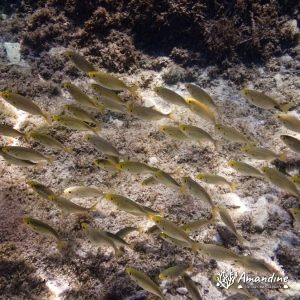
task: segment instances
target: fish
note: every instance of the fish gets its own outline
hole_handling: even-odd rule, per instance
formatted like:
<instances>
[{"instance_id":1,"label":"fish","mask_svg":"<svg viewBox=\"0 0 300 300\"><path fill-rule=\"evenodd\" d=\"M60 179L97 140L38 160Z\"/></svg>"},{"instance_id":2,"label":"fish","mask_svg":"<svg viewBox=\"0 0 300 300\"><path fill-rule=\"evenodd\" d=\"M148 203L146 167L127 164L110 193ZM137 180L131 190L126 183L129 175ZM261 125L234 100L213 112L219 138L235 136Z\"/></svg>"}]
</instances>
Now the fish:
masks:
<instances>
[{"instance_id":1,"label":"fish","mask_svg":"<svg viewBox=\"0 0 300 300\"><path fill-rule=\"evenodd\" d=\"M30 99L21 95L15 93L9 92L0 92L0 96L4 99L10 104L17 108L18 109L26 112L33 115L37 115L42 117L49 123L51 123L50 117L48 113L44 112Z\"/></svg>"},{"instance_id":2,"label":"fish","mask_svg":"<svg viewBox=\"0 0 300 300\"><path fill-rule=\"evenodd\" d=\"M244 256L239 258L236 262L240 265L249 270L253 272L258 272L267 275L272 275L273 273L277 273L277 270L276 270L262 259L258 259L252 256Z\"/></svg>"},{"instance_id":3,"label":"fish","mask_svg":"<svg viewBox=\"0 0 300 300\"><path fill-rule=\"evenodd\" d=\"M60 123L66 127L74 130L83 131L90 131L96 134L97 135L101 129L101 128L96 127L94 128L85 123L85 122L73 117L68 116L64 115L56 115L58 116L54 116L54 120Z\"/></svg>"},{"instance_id":4,"label":"fish","mask_svg":"<svg viewBox=\"0 0 300 300\"><path fill-rule=\"evenodd\" d=\"M89 241L98 246L104 246L113 248L116 256L120 256L122 253L122 251L120 251L113 240L109 237L105 231L93 228L89 224L82 222L81 224L81 228L85 231L89 240Z\"/></svg>"},{"instance_id":5,"label":"fish","mask_svg":"<svg viewBox=\"0 0 300 300\"><path fill-rule=\"evenodd\" d=\"M300 198L300 193L295 184L287 177L281 172L274 168L271 168L266 166L262 168L262 171L269 180L272 183L281 189L299 198Z\"/></svg>"},{"instance_id":6,"label":"fish","mask_svg":"<svg viewBox=\"0 0 300 300\"><path fill-rule=\"evenodd\" d=\"M164 87L159 86L154 88L154 92L161 98L168 103L171 104L179 106L188 108L188 104L186 102L184 98L175 92L169 89Z\"/></svg>"},{"instance_id":7,"label":"fish","mask_svg":"<svg viewBox=\"0 0 300 300\"><path fill-rule=\"evenodd\" d=\"M26 182L28 186L32 188L38 195L47 200L49 200L50 195L51 196L55 196L55 193L48 187L43 184L33 180L30 180Z\"/></svg>"},{"instance_id":8,"label":"fish","mask_svg":"<svg viewBox=\"0 0 300 300\"><path fill-rule=\"evenodd\" d=\"M128 198L121 195L110 193L106 193L105 192L104 197L106 200L111 202L119 208L119 209L124 211L135 216L145 217L149 214L152 214L157 215L158 213L150 208L146 207L135 202Z\"/></svg>"},{"instance_id":9,"label":"fish","mask_svg":"<svg viewBox=\"0 0 300 300\"><path fill-rule=\"evenodd\" d=\"M233 182L229 182L225 177L219 175L208 173L198 173L196 176L196 178L208 184L221 185L226 185L230 187L233 192L237 187L237 184Z\"/></svg>"},{"instance_id":10,"label":"fish","mask_svg":"<svg viewBox=\"0 0 300 300\"><path fill-rule=\"evenodd\" d=\"M27 216L23 218L23 223L33 231L37 233L41 234L45 236L54 238L56 240L57 246L58 249L61 250L66 246L65 242L61 239L59 235L55 229L49 225L37 219L30 217Z\"/></svg>"},{"instance_id":11,"label":"fish","mask_svg":"<svg viewBox=\"0 0 300 300\"><path fill-rule=\"evenodd\" d=\"M104 98L112 100L114 102L124 103L121 97L114 91L106 88L100 85L92 83L91 85L92 89L96 92L99 97L100 95L100 98Z\"/></svg>"},{"instance_id":12,"label":"fish","mask_svg":"<svg viewBox=\"0 0 300 300\"><path fill-rule=\"evenodd\" d=\"M112 232L104 231L106 235L110 238L111 238L111 239L117 247L128 247L132 249L133 249L133 245L132 245L128 243L122 238L116 234L110 233Z\"/></svg>"},{"instance_id":13,"label":"fish","mask_svg":"<svg viewBox=\"0 0 300 300\"><path fill-rule=\"evenodd\" d=\"M227 209L223 206L218 206L218 208L217 209L221 218L221 219L227 227L236 237L241 244L244 244L248 242L238 233L238 232L230 215Z\"/></svg>"},{"instance_id":14,"label":"fish","mask_svg":"<svg viewBox=\"0 0 300 300\"><path fill-rule=\"evenodd\" d=\"M195 181L193 180L189 177L183 177L182 180L183 184L182 189L185 193L186 190L188 192L202 201L206 202L207 203L212 207L214 207L213 201L212 200L210 196L204 188L199 184Z\"/></svg>"},{"instance_id":15,"label":"fish","mask_svg":"<svg viewBox=\"0 0 300 300\"><path fill-rule=\"evenodd\" d=\"M166 241L177 246L181 248L187 248L191 249L192 247L190 243L186 242L176 239L173 238L166 234L167 233L160 232L160 230L158 231L160 238L161 238ZM157 233L156 231L154 232L146 232L149 233Z\"/></svg>"},{"instance_id":16,"label":"fish","mask_svg":"<svg viewBox=\"0 0 300 300\"><path fill-rule=\"evenodd\" d=\"M289 211L290 212L292 216L294 221L293 222L293 227L297 230L299 231L300 229L300 210L297 208L290 208Z\"/></svg>"},{"instance_id":17,"label":"fish","mask_svg":"<svg viewBox=\"0 0 300 300\"><path fill-rule=\"evenodd\" d=\"M133 246L128 243L122 238L116 234L110 233L112 232L104 231L104 230L97 228L99 229L93 229L96 231L102 234L107 236L107 237L113 241L114 245L118 248L122 247L126 247L133 248ZM81 227L86 227L89 226L85 223L81 223Z\"/></svg>"},{"instance_id":18,"label":"fish","mask_svg":"<svg viewBox=\"0 0 300 300\"><path fill-rule=\"evenodd\" d=\"M295 184L296 184L297 187L300 187L300 174L296 174L291 177L291 181Z\"/></svg>"},{"instance_id":19,"label":"fish","mask_svg":"<svg viewBox=\"0 0 300 300\"><path fill-rule=\"evenodd\" d=\"M183 279L184 284L189 292L192 299L193 300L202 300L202 298L198 289L196 285L189 275L188 276L185 272L182 276L182 281Z\"/></svg>"},{"instance_id":20,"label":"fish","mask_svg":"<svg viewBox=\"0 0 300 300\"><path fill-rule=\"evenodd\" d=\"M290 114L279 114L275 115L282 125L286 128L292 131L300 133L300 119L295 116L294 116Z\"/></svg>"},{"instance_id":21,"label":"fish","mask_svg":"<svg viewBox=\"0 0 300 300\"><path fill-rule=\"evenodd\" d=\"M241 148L241 152L244 153L252 158L259 160L264 160L268 161L272 160L277 159L284 161L286 161L286 157L287 153L285 152L278 154L273 151L262 147L258 147L251 145L246 145L246 146Z\"/></svg>"},{"instance_id":22,"label":"fish","mask_svg":"<svg viewBox=\"0 0 300 300\"><path fill-rule=\"evenodd\" d=\"M300 153L300 140L294 137L287 135L281 135L280 138L289 148L295 152Z\"/></svg>"},{"instance_id":23,"label":"fish","mask_svg":"<svg viewBox=\"0 0 300 300\"><path fill-rule=\"evenodd\" d=\"M186 84L186 88L192 97L193 98L207 106L211 108L212 109L216 109L217 107L210 95L204 90L198 86L194 84Z\"/></svg>"},{"instance_id":24,"label":"fish","mask_svg":"<svg viewBox=\"0 0 300 300\"><path fill-rule=\"evenodd\" d=\"M68 153L70 153L73 151L71 147L67 147L65 146L60 142L56 139L49 135L38 131L30 131L32 132L27 132L26 135L25 134L27 140L32 139L36 141L45 146L51 147L53 148L62 150Z\"/></svg>"},{"instance_id":25,"label":"fish","mask_svg":"<svg viewBox=\"0 0 300 300\"><path fill-rule=\"evenodd\" d=\"M153 175L153 176L158 182L176 190L179 190L181 187L179 183L168 174L165 172L161 170L157 170Z\"/></svg>"},{"instance_id":26,"label":"fish","mask_svg":"<svg viewBox=\"0 0 300 300\"><path fill-rule=\"evenodd\" d=\"M251 294L249 292L247 288L248 287L239 288L239 284L240 285L236 280L228 289L230 291L235 293L239 293L244 295L248 297L251 300L259 300L259 299L255 297ZM218 285L218 275L213 275L212 278Z\"/></svg>"},{"instance_id":27,"label":"fish","mask_svg":"<svg viewBox=\"0 0 300 300\"><path fill-rule=\"evenodd\" d=\"M260 108L269 110L274 109L278 109L285 112L294 104L291 103L281 104L276 101L276 100L265 94L261 92L253 90L248 89L244 89L240 91L243 97L244 96L249 102L255 106Z\"/></svg>"},{"instance_id":28,"label":"fish","mask_svg":"<svg viewBox=\"0 0 300 300\"><path fill-rule=\"evenodd\" d=\"M145 232L148 234L160 234L161 232L157 225L152 225L154 226L149 227Z\"/></svg>"},{"instance_id":29,"label":"fish","mask_svg":"<svg viewBox=\"0 0 300 300\"><path fill-rule=\"evenodd\" d=\"M88 186L72 186L65 189L64 189L63 193L65 197L70 198L74 198L79 197L77 198L92 197L98 197L103 195L103 192L99 189L94 187Z\"/></svg>"},{"instance_id":30,"label":"fish","mask_svg":"<svg viewBox=\"0 0 300 300\"><path fill-rule=\"evenodd\" d=\"M161 125L159 128L160 130L169 136L177 140L183 141L185 140L189 140L189 137L182 132L179 128L175 126L165 125Z\"/></svg>"},{"instance_id":31,"label":"fish","mask_svg":"<svg viewBox=\"0 0 300 300\"><path fill-rule=\"evenodd\" d=\"M143 179L142 185L145 186L150 186L157 185L159 182L152 176L149 177L144 180Z\"/></svg>"},{"instance_id":32,"label":"fish","mask_svg":"<svg viewBox=\"0 0 300 300\"><path fill-rule=\"evenodd\" d=\"M159 120L163 118L171 118L172 116L172 114L171 113L165 114L160 112L156 110L151 107L146 107L132 102L128 102L126 106L128 112L140 119L146 121L155 121Z\"/></svg>"},{"instance_id":33,"label":"fish","mask_svg":"<svg viewBox=\"0 0 300 300\"><path fill-rule=\"evenodd\" d=\"M95 109L96 108L98 108L96 101L95 101L87 95L77 86L69 82L65 82L63 85L65 89L69 92L73 99L79 103L80 104L87 107Z\"/></svg>"},{"instance_id":34,"label":"fish","mask_svg":"<svg viewBox=\"0 0 300 300\"><path fill-rule=\"evenodd\" d=\"M37 163L31 162L33 161L19 159L8 154L2 151L2 148L0 148L0 154L6 162L6 163L18 166L27 167L32 167L39 166L39 164Z\"/></svg>"},{"instance_id":35,"label":"fish","mask_svg":"<svg viewBox=\"0 0 300 300\"><path fill-rule=\"evenodd\" d=\"M164 280L169 280L173 281L175 280L182 275L187 271L191 271L192 270L192 266L183 264L179 264L168 268L162 271L159 275L159 279Z\"/></svg>"},{"instance_id":36,"label":"fish","mask_svg":"<svg viewBox=\"0 0 300 300\"><path fill-rule=\"evenodd\" d=\"M96 159L94 162L94 164L100 168L106 170L104 171L114 172L118 172L118 169L112 161L108 159Z\"/></svg>"},{"instance_id":37,"label":"fish","mask_svg":"<svg viewBox=\"0 0 300 300\"><path fill-rule=\"evenodd\" d=\"M121 170L133 174L152 174L159 170L144 163L136 161L131 161L127 160L115 164L116 167Z\"/></svg>"},{"instance_id":38,"label":"fish","mask_svg":"<svg viewBox=\"0 0 300 300\"><path fill-rule=\"evenodd\" d=\"M82 121L89 123L95 124L100 131L101 125L101 123L93 116L89 113L83 109L75 105L71 104L69 105L64 105L64 108L69 112L76 118Z\"/></svg>"},{"instance_id":39,"label":"fish","mask_svg":"<svg viewBox=\"0 0 300 300\"><path fill-rule=\"evenodd\" d=\"M4 124L0 124L0 135L5 136L16 138L21 137L25 137L25 134L13 128L12 126Z\"/></svg>"},{"instance_id":40,"label":"fish","mask_svg":"<svg viewBox=\"0 0 300 300\"><path fill-rule=\"evenodd\" d=\"M132 232L136 231L140 231L139 230L137 227L127 226L129 227L125 227L116 232L115 235L118 236L123 239L124 238Z\"/></svg>"},{"instance_id":41,"label":"fish","mask_svg":"<svg viewBox=\"0 0 300 300\"><path fill-rule=\"evenodd\" d=\"M215 130L225 139L232 142L243 143L249 143L250 139L246 136L234 128L229 126L220 124L216 124L215 126Z\"/></svg>"},{"instance_id":42,"label":"fish","mask_svg":"<svg viewBox=\"0 0 300 300\"><path fill-rule=\"evenodd\" d=\"M126 106L124 103L117 101L107 97L99 96L97 96L95 97L96 101L100 102L103 107L108 109L109 110L116 112L124 113L127 111Z\"/></svg>"},{"instance_id":43,"label":"fish","mask_svg":"<svg viewBox=\"0 0 300 300\"><path fill-rule=\"evenodd\" d=\"M68 50L64 52L64 55L69 58L72 62L77 68L85 73L96 71L96 68L89 62L80 54L76 52L71 50Z\"/></svg>"},{"instance_id":44,"label":"fish","mask_svg":"<svg viewBox=\"0 0 300 300\"><path fill-rule=\"evenodd\" d=\"M264 176L264 174L262 173L256 168L246 163L234 160L229 160L228 163L228 165L242 175L246 176L250 176L259 178L263 178Z\"/></svg>"},{"instance_id":45,"label":"fish","mask_svg":"<svg viewBox=\"0 0 300 300\"><path fill-rule=\"evenodd\" d=\"M201 117L203 119L214 124L216 124L216 118L214 113L209 107L202 103L192 98L188 98L185 100L188 105L190 110L194 113Z\"/></svg>"},{"instance_id":46,"label":"fish","mask_svg":"<svg viewBox=\"0 0 300 300\"><path fill-rule=\"evenodd\" d=\"M54 158L52 157L47 157L42 154L39 152L30 148L23 147L19 146L4 146L6 147L2 147L2 151L9 155L22 160L26 160L34 162L46 161L50 163L53 163Z\"/></svg>"},{"instance_id":47,"label":"fish","mask_svg":"<svg viewBox=\"0 0 300 300\"><path fill-rule=\"evenodd\" d=\"M53 196L49 196L49 200L53 202L63 213L84 213L92 211L96 209L97 203L97 202L90 207L86 208L76 204L65 198L60 196L52 195Z\"/></svg>"},{"instance_id":48,"label":"fish","mask_svg":"<svg viewBox=\"0 0 300 300\"><path fill-rule=\"evenodd\" d=\"M197 243L192 240L191 240L185 231L174 223L158 215L154 215L150 213L149 215L148 213L148 218L156 224L162 232L174 239L181 241L188 244L189 245L194 249L196 244Z\"/></svg>"},{"instance_id":49,"label":"fish","mask_svg":"<svg viewBox=\"0 0 300 300\"><path fill-rule=\"evenodd\" d=\"M200 219L186 223L186 224L181 225L181 227L185 232L190 233L197 231L198 231L204 226L208 224L210 224L214 223L215 218L213 216L209 219Z\"/></svg>"},{"instance_id":50,"label":"fish","mask_svg":"<svg viewBox=\"0 0 300 300\"><path fill-rule=\"evenodd\" d=\"M123 155L119 153L117 149L106 140L105 139L101 137L96 135L91 135L89 134L85 136L84 139L89 142L98 150L106 155L112 156L115 157L123 157Z\"/></svg>"},{"instance_id":51,"label":"fish","mask_svg":"<svg viewBox=\"0 0 300 300\"><path fill-rule=\"evenodd\" d=\"M108 89L115 91L129 91L132 95L136 95L137 87L136 85L129 86L124 83L125 82L121 80L115 76L111 74L101 71L95 71L93 72L88 72L88 76L94 80L102 86Z\"/></svg>"},{"instance_id":52,"label":"fish","mask_svg":"<svg viewBox=\"0 0 300 300\"><path fill-rule=\"evenodd\" d=\"M202 144L203 141L212 143L214 146L215 148L216 146L216 140L214 140L210 134L198 127L184 124L182 123L181 122L178 126L178 127L184 134L185 135L191 139L199 143L200 144Z\"/></svg>"},{"instance_id":53,"label":"fish","mask_svg":"<svg viewBox=\"0 0 300 300\"><path fill-rule=\"evenodd\" d=\"M155 295L161 299L166 300L166 298L164 297L162 292L157 284L150 279L147 275L140 271L131 267L127 267L126 270L127 274L142 288L147 291Z\"/></svg>"},{"instance_id":54,"label":"fish","mask_svg":"<svg viewBox=\"0 0 300 300\"><path fill-rule=\"evenodd\" d=\"M242 259L241 258L240 256L236 254L231 250L221 246L213 244L209 244L199 243L198 249L200 252L202 254L218 261L225 261L229 260L230 261L238 262Z\"/></svg>"}]
</instances>

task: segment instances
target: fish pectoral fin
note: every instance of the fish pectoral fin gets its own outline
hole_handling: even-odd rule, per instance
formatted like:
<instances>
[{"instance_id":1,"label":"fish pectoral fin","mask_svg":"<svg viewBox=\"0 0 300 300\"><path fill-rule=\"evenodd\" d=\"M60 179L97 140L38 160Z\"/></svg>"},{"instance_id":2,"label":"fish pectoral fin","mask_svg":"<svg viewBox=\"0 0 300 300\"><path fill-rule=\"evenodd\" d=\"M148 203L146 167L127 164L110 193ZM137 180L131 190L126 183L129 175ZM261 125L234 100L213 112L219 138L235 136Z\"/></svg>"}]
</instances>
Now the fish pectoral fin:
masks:
<instances>
[{"instance_id":1,"label":"fish pectoral fin","mask_svg":"<svg viewBox=\"0 0 300 300\"><path fill-rule=\"evenodd\" d=\"M287 156L288 152L287 151L284 151L279 155L278 159L284 162L288 161L287 160Z\"/></svg>"},{"instance_id":2,"label":"fish pectoral fin","mask_svg":"<svg viewBox=\"0 0 300 300\"><path fill-rule=\"evenodd\" d=\"M88 207L88 211L95 211L96 209L96 205L97 207L98 202L94 203L89 209Z\"/></svg>"},{"instance_id":3,"label":"fish pectoral fin","mask_svg":"<svg viewBox=\"0 0 300 300\"><path fill-rule=\"evenodd\" d=\"M279 109L285 113L287 113L290 108L296 105L295 103L291 101L292 102L288 102L284 104L280 104L279 107Z\"/></svg>"},{"instance_id":4,"label":"fish pectoral fin","mask_svg":"<svg viewBox=\"0 0 300 300\"><path fill-rule=\"evenodd\" d=\"M237 189L239 185L237 183L233 182L231 182L230 185L231 191L233 192Z\"/></svg>"}]
</instances>

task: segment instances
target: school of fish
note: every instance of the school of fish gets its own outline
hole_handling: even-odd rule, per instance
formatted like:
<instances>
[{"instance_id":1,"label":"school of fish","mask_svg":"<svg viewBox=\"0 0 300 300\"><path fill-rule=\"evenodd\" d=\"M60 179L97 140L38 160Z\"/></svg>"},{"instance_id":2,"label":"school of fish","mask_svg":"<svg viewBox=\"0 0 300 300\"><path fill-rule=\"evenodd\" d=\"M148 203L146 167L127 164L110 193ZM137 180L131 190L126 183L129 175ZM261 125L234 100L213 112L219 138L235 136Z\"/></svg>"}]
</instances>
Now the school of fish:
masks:
<instances>
[{"instance_id":1,"label":"school of fish","mask_svg":"<svg viewBox=\"0 0 300 300\"><path fill-rule=\"evenodd\" d=\"M90 144L106 157L94 160L94 164L105 171L118 173L125 172L134 176L143 175L148 177L141 182L142 186L162 185L176 192L191 195L206 204L211 211L211 218L185 222L178 220L171 220L165 217L163 211L156 211L151 208L140 204L125 196L109 191L103 191L96 187L81 185L68 187L62 192L53 191L50 187L33 179L26 182L29 188L33 190L42 198L51 203L65 214L87 214L97 209L98 198L103 199L120 211L153 222L153 226L147 230L146 234L152 234L176 246L217 261L229 261L242 267L263 274L271 274L277 271L270 264L256 257L240 255L229 249L218 245L199 242L192 239L191 233L202 230L207 224L216 224L217 220L221 220L236 238L241 247L249 247L249 242L242 235L236 227L226 206L216 205L210 195L200 183L226 186L232 191L240 187L236 184L217 174L209 173L200 173L189 176L176 176L142 162L129 159L126 153L121 153L112 143L101 136L102 123L93 115L109 110L130 115L145 121L155 121L165 118L170 120L172 124L159 126L159 130L171 138L180 141L212 145L216 151L219 141L210 133L193 125L176 122L176 117L173 113L165 114L151 107L146 107L137 103L138 89L137 85L129 85L117 77L102 70L98 70L80 54L69 49L64 54L77 68L93 80L91 87L96 96L89 96L81 88L70 82L64 82L63 87L73 99L74 103L63 106L63 114L56 115L43 111L31 98L9 91L0 91L0 97L15 108L43 118L50 128L53 123L75 130L86 132L82 141ZM203 120L213 125L216 135L229 142L241 144L240 151L250 158L264 162L260 169L242 161L229 160L228 165L240 175L253 177L268 181L286 193L300 199L300 174L293 175L285 174L273 167L268 166L268 162L278 159L286 162L288 151L278 153L259 145L251 136L232 127L218 122L218 106L206 91L194 84L187 84L186 88L191 98L186 98L163 86L154 87L154 92L165 102L188 109ZM141 232L141 227L124 227L115 234L82 222L80 226L89 241L97 247L110 247L114 252L117 259L127 251L135 251L134 245L126 241L127 236L134 231ZM296 104L291 102L282 104L260 91L245 89L240 93L252 105L275 112L274 117L290 132L300 133L300 119L287 112ZM29 147L23 146L12 146L2 144L0 148L0 154L6 163L22 167L38 168L53 163L55 159ZM72 148L50 135L45 128L22 132L6 124L0 124L0 136L5 136L25 142L34 141L48 148L54 148L72 155ZM162 268L158 280L182 280L193 300L201 299L199 290L189 273L194 269L191 263ZM23 221L31 230L54 240L62 254L68 242L49 224L32 216L25 216ZM167 299L158 284L142 271L128 265L125 270L136 284L161 299ZM280 139L289 150L300 154L300 140L291 135L281 135ZM95 199L91 207L81 206L71 200L75 198L89 197ZM288 210L294 221L293 227L299 229L299 206ZM119 92L128 93L132 100L125 102ZM250 299L256 298L247 291L242 292Z\"/></svg>"}]
</instances>

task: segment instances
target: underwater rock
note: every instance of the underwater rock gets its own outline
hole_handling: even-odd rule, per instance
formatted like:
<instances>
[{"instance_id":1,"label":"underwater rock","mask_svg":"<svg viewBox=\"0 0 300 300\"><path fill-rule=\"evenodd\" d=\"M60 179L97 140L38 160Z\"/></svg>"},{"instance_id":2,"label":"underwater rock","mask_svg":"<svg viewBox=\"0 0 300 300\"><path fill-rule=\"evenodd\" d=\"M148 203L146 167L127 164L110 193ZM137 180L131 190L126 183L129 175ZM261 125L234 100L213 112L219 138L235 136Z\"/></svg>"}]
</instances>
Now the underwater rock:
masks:
<instances>
[{"instance_id":1,"label":"underwater rock","mask_svg":"<svg viewBox=\"0 0 300 300\"><path fill-rule=\"evenodd\" d=\"M10 63L15 64L19 64L21 60L21 55L20 51L21 49L21 45L18 43L16 43L4 42L4 47L6 51L7 57Z\"/></svg>"}]
</instances>

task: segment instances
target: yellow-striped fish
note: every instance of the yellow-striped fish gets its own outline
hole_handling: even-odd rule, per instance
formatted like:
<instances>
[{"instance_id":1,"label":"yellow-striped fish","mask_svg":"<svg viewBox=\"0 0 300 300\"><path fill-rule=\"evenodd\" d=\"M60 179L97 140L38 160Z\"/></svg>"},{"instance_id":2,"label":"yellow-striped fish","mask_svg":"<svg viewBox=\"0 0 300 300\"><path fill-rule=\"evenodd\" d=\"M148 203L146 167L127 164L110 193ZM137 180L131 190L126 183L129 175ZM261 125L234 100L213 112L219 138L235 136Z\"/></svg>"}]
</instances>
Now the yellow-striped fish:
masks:
<instances>
[{"instance_id":1,"label":"yellow-striped fish","mask_svg":"<svg viewBox=\"0 0 300 300\"><path fill-rule=\"evenodd\" d=\"M217 107L210 95L204 90L198 86L194 84L186 84L186 87L188 91L192 97L193 98L208 106L212 109L216 109Z\"/></svg>"},{"instance_id":2,"label":"yellow-striped fish","mask_svg":"<svg viewBox=\"0 0 300 300\"><path fill-rule=\"evenodd\" d=\"M134 95L136 94L137 88L135 85L131 86L126 85L122 80L111 74L101 71L98 71L94 72L88 72L88 76L93 79L102 86L108 89L116 91L125 91L127 90Z\"/></svg>"},{"instance_id":3,"label":"yellow-striped fish","mask_svg":"<svg viewBox=\"0 0 300 300\"><path fill-rule=\"evenodd\" d=\"M64 52L65 56L67 56L73 63L78 69L86 73L94 71L96 71L96 68L89 62L80 54L76 52L71 50L68 50Z\"/></svg>"},{"instance_id":4,"label":"yellow-striped fish","mask_svg":"<svg viewBox=\"0 0 300 300\"><path fill-rule=\"evenodd\" d=\"M214 124L216 123L216 120L214 112L207 106L204 104L192 98L187 98L186 101L188 103L188 107L189 107L191 111L199 116L203 119Z\"/></svg>"},{"instance_id":5,"label":"yellow-striped fish","mask_svg":"<svg viewBox=\"0 0 300 300\"><path fill-rule=\"evenodd\" d=\"M38 115L44 117L47 122L50 123L50 118L48 113L44 112L30 99L21 95L15 93L9 92L1 92L0 95L3 99L5 99L8 103L21 110L33 115Z\"/></svg>"}]
</instances>

